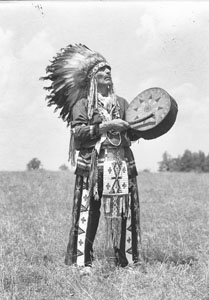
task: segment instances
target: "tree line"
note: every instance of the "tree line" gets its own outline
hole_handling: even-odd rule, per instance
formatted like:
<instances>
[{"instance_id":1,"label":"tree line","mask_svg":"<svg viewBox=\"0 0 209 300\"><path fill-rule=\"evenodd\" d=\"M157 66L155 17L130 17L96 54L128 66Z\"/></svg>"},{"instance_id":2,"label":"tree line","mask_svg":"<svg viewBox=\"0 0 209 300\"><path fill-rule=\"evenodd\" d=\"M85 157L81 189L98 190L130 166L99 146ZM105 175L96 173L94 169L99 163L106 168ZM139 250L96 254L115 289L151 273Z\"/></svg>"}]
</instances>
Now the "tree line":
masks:
<instances>
[{"instance_id":1,"label":"tree line","mask_svg":"<svg viewBox=\"0 0 209 300\"><path fill-rule=\"evenodd\" d=\"M158 171L163 172L167 171L168 172L195 172L204 173L209 172L209 154L207 155L202 151L196 152L192 152L189 150L185 150L182 156L180 155L177 157L172 157L167 151L163 153L162 157L162 161L158 162L159 166ZM43 166L41 162L38 158L33 158L28 162L27 166L27 170L31 171L32 170L44 169L43 168ZM59 168L59 170L64 171L66 171L70 169L64 164L62 164Z\"/></svg>"},{"instance_id":2,"label":"tree line","mask_svg":"<svg viewBox=\"0 0 209 300\"><path fill-rule=\"evenodd\" d=\"M165 171L172 172L197 172L202 173L209 172L209 154L207 155L202 151L196 152L192 152L189 150L185 150L182 156L180 155L177 157L173 158L167 151L163 153L162 157L162 161L159 162L159 171L161 172Z\"/></svg>"},{"instance_id":3,"label":"tree line","mask_svg":"<svg viewBox=\"0 0 209 300\"><path fill-rule=\"evenodd\" d=\"M39 159L38 158L34 158L30 160L26 166L28 171L39 170L43 169L43 165ZM59 168L59 170L64 171L65 171L69 170L68 166L67 166L64 164L62 164Z\"/></svg>"}]
</instances>

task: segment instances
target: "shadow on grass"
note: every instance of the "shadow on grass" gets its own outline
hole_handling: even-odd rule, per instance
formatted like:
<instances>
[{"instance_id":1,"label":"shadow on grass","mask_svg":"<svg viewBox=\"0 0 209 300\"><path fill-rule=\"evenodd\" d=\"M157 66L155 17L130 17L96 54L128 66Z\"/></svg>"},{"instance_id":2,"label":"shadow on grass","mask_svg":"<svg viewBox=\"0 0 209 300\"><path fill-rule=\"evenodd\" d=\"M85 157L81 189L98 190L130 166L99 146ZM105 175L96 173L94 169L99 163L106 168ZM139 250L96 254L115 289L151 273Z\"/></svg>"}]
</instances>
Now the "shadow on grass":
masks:
<instances>
[{"instance_id":1,"label":"shadow on grass","mask_svg":"<svg viewBox=\"0 0 209 300\"><path fill-rule=\"evenodd\" d=\"M166 263L176 265L186 265L192 266L196 263L198 259L194 256L186 253L180 252L179 249L175 249L168 251L163 251L161 247L155 246L156 247L151 247L144 249L142 249L141 254L142 259L144 263L154 264L155 262ZM104 259L108 261L111 265L113 265L115 261L114 253L113 249L109 248L101 250L97 254L97 258L98 260L102 260Z\"/></svg>"},{"instance_id":2,"label":"shadow on grass","mask_svg":"<svg viewBox=\"0 0 209 300\"><path fill-rule=\"evenodd\" d=\"M192 266L196 261L197 263L197 258L192 255L186 254L187 253L182 253L177 249L173 249L170 253L162 250L161 248L157 247L153 248L142 249L142 254L143 260L147 263L152 263L150 264L157 262L166 263L170 263L176 265L183 265L188 264L186 265Z\"/></svg>"}]
</instances>

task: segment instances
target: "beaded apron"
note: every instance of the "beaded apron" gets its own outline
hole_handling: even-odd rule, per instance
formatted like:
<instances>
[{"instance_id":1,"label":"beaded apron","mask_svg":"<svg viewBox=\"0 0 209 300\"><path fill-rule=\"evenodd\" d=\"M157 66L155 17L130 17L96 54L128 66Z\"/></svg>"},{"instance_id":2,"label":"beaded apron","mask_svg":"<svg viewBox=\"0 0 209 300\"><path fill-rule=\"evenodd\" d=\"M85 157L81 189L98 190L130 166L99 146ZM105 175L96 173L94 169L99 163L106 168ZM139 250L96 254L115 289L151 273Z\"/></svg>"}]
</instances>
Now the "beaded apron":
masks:
<instances>
[{"instance_id":1,"label":"beaded apron","mask_svg":"<svg viewBox=\"0 0 209 300\"><path fill-rule=\"evenodd\" d=\"M122 217L128 217L129 207L129 198L128 175L127 165L124 159L123 148L106 148L105 151L105 155L103 169L103 194L102 198L103 200L105 219L106 217L107 228L108 244L114 245L112 247L120 248L121 231L122 221Z\"/></svg>"}]
</instances>

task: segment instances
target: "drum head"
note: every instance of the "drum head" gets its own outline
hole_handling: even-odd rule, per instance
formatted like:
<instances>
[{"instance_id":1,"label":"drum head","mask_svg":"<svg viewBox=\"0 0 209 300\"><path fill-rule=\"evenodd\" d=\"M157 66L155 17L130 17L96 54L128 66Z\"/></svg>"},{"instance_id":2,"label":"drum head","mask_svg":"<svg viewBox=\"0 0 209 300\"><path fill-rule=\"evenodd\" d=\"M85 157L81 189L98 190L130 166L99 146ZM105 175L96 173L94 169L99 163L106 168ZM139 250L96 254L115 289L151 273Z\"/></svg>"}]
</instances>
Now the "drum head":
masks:
<instances>
[{"instance_id":1,"label":"drum head","mask_svg":"<svg viewBox=\"0 0 209 300\"><path fill-rule=\"evenodd\" d=\"M126 120L131 126L131 127L139 137L146 139L152 139L157 137L167 132L173 125L176 119L178 109L177 104L173 98L164 90L160 88L156 87L155 88L151 88L144 91L134 98L130 104L126 112Z\"/></svg>"}]
</instances>

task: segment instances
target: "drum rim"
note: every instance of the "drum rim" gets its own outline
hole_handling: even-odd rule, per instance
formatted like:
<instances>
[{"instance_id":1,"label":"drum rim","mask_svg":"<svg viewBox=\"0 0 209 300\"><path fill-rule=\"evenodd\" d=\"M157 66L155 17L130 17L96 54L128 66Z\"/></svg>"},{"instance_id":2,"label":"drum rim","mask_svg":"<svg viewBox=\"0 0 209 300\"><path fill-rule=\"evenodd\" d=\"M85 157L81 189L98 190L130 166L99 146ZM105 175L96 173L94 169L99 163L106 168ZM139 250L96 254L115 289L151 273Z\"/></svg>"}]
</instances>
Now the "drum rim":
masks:
<instances>
[{"instance_id":1,"label":"drum rim","mask_svg":"<svg viewBox=\"0 0 209 300\"><path fill-rule=\"evenodd\" d=\"M155 126L151 128L145 130L141 130L133 128L132 129L136 135L137 135L142 138L147 140L152 139L154 139L166 133L171 129L175 122L177 117L178 109L178 105L174 98L166 91L163 89L159 87L153 87L147 89L143 91L134 98L129 105L141 94L145 91L152 89L159 89L163 91L169 98L170 101L169 106L170 106L168 111L165 115L163 119Z\"/></svg>"}]
</instances>

